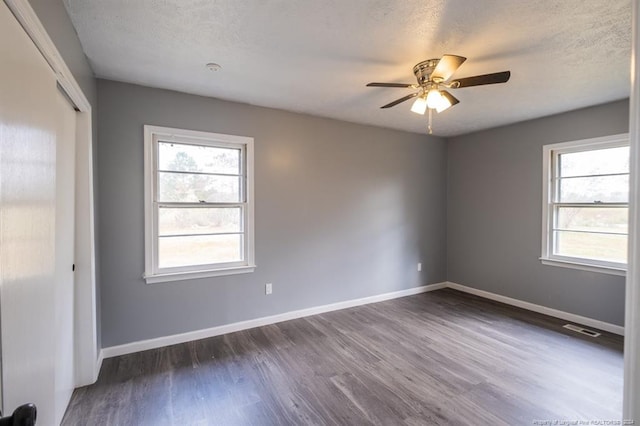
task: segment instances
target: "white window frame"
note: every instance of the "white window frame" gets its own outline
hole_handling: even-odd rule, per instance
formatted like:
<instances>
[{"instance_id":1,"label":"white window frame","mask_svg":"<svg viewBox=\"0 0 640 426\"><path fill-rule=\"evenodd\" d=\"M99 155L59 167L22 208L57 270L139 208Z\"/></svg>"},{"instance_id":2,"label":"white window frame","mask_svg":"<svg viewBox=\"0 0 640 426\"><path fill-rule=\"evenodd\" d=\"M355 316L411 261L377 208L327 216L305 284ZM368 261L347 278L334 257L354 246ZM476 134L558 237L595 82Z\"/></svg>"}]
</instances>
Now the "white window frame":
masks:
<instances>
[{"instance_id":1,"label":"white window frame","mask_svg":"<svg viewBox=\"0 0 640 426\"><path fill-rule=\"evenodd\" d=\"M220 276L253 272L255 268L254 221L254 187L253 138L248 137L146 125L144 125L144 153L145 197L145 269L144 278L147 284L162 282ZM243 219L244 241L244 260L240 262L225 263L166 268L158 268L158 218L159 204L156 197L157 189L158 141L206 146L235 148L241 150L243 158L241 173L244 177L243 188L244 199L233 205L243 205L244 215Z\"/></svg>"},{"instance_id":2,"label":"white window frame","mask_svg":"<svg viewBox=\"0 0 640 426\"><path fill-rule=\"evenodd\" d=\"M556 190L555 177L558 171L553 169L557 164L557 156L561 154L625 146L629 146L629 133L608 136L546 145L543 146L543 186L542 209L542 250L540 259L543 264L624 276L627 268L626 263L609 262L583 258L570 257L553 254L554 199Z\"/></svg>"}]
</instances>

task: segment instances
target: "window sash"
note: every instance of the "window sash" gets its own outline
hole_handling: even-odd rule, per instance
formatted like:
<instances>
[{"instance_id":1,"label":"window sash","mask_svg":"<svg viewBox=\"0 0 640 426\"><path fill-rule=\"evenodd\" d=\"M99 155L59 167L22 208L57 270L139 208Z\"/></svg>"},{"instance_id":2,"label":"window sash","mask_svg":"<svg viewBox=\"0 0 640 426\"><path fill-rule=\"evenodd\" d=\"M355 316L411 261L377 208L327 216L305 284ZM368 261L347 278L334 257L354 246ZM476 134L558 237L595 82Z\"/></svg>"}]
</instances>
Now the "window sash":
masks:
<instances>
[{"instance_id":1,"label":"window sash","mask_svg":"<svg viewBox=\"0 0 640 426\"><path fill-rule=\"evenodd\" d=\"M168 140L167 138L154 135L153 140L153 168L154 172L153 193L153 199L154 203L168 203L165 201L158 201L159 177L160 173L171 173L191 175L220 176L240 177L239 187L240 197L240 202L247 204L247 157L246 146L215 141L205 141L201 140L197 141L189 142L181 140ZM206 147L223 148L236 149L240 150L240 174L229 174L202 172L180 171L164 170L159 168L159 142L169 143L173 142L184 145L194 145ZM238 202L215 202L218 204L229 204ZM174 202L187 204L189 202Z\"/></svg>"},{"instance_id":2,"label":"window sash","mask_svg":"<svg viewBox=\"0 0 640 426\"><path fill-rule=\"evenodd\" d=\"M622 237L625 241L625 248L628 236L628 232L617 232L611 227L602 229L583 227L582 229L567 227L561 227L558 222L560 221L560 209L566 207L575 207L572 205L567 205L560 203L554 203L552 207L553 209L552 221L550 231L549 229L552 249L549 257L554 259L561 258L566 258L598 264L604 266L609 266L618 268L624 267L625 263L606 259L607 255L571 255L567 250L563 251L560 247L560 239L563 235L565 239L572 235L576 235L591 236L596 239L599 237L607 237L610 243ZM600 210L623 209L628 211L627 204L618 203L614 206L603 203L592 204L583 205L579 208L591 209L595 211ZM615 252L615 245L613 249Z\"/></svg>"},{"instance_id":3,"label":"window sash","mask_svg":"<svg viewBox=\"0 0 640 426\"><path fill-rule=\"evenodd\" d=\"M253 207L252 171L253 163L252 138L149 126L145 126L145 191L146 195L145 238L145 277L148 282L155 282L239 273L253 271L254 266ZM241 260L235 261L227 261L180 266L160 267L159 250L161 238L185 237L202 238L218 235L239 235ZM165 172L192 175L230 176L239 178L239 200L214 202L205 200L200 202L158 201L159 181L159 174ZM228 148L240 151L239 173L218 173L159 169L159 142L220 148ZM160 235L159 210L165 208L236 208L240 210L239 232L213 232ZM182 279L179 273L188 273Z\"/></svg>"},{"instance_id":4,"label":"window sash","mask_svg":"<svg viewBox=\"0 0 640 426\"><path fill-rule=\"evenodd\" d=\"M159 142L168 142L160 138L154 138L153 148L154 152L154 172L155 184L153 189L154 209L154 238L156 242L154 252L154 269L156 273L168 273L199 270L204 269L232 267L244 265L247 259L246 230L245 224L247 220L246 213L246 159L244 147L233 146L233 149L240 149L240 174L228 174L185 171L167 171L159 169ZM211 207L215 206L222 207L241 207L241 232L231 233L241 235L241 260L233 262L218 262L169 267L160 267L160 238L165 238L169 236L161 236L159 228L159 215L160 207ZM202 201L197 203L189 202L165 202L158 201L159 183L159 177L162 172L192 175L212 175L235 176L240 177L240 198L243 202L212 202ZM226 144L218 144L214 142L197 144L180 143L184 145L196 145L208 147L232 148ZM211 235L221 235L217 233ZM196 236L205 234L196 234Z\"/></svg>"},{"instance_id":5,"label":"window sash","mask_svg":"<svg viewBox=\"0 0 640 426\"><path fill-rule=\"evenodd\" d=\"M600 235L604 234L628 238L628 233L605 232L584 230L564 229L558 226L558 210L563 207L603 208L628 208L628 202L604 202L600 201L586 202L559 202L560 181L579 178L611 176L628 176L629 172L613 173L606 173L590 175L560 176L560 155L564 154L619 147L628 145L628 134L589 140L550 145L545 146L543 150L544 154L543 168L544 172L543 203L543 239L541 259L571 263L588 265L609 269L622 270L626 269L626 263L613 262L585 257L577 257L559 254L556 237L557 232L578 232L586 234Z\"/></svg>"}]
</instances>

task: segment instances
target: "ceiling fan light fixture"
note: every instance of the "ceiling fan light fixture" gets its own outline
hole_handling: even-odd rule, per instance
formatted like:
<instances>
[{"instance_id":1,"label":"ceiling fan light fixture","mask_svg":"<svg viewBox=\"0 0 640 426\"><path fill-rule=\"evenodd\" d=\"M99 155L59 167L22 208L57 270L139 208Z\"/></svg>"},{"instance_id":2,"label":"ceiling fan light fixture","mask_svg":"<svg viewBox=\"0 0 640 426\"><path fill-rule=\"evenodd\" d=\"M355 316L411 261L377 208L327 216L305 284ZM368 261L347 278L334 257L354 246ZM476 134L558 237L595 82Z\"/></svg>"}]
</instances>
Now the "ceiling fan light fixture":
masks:
<instances>
[{"instance_id":1,"label":"ceiling fan light fixture","mask_svg":"<svg viewBox=\"0 0 640 426\"><path fill-rule=\"evenodd\" d=\"M443 104L443 97L439 90L436 88L430 89L427 95L426 100L428 108L432 109L436 109L441 105Z\"/></svg>"},{"instance_id":2,"label":"ceiling fan light fixture","mask_svg":"<svg viewBox=\"0 0 640 426\"><path fill-rule=\"evenodd\" d=\"M421 62L414 66L413 72L417 80L417 84L401 83L390 83L372 82L365 86L370 87L410 88L416 91L393 101L380 107L386 109L415 98L411 111L418 114L424 115L428 110L429 122L428 129L430 135L433 131L431 126L433 111L440 113L460 103L458 99L450 93L448 89L456 89L469 87L502 83L509 81L512 72L508 71L479 75L452 80L452 76L462 64L466 61L465 57L447 54L438 59L429 59Z\"/></svg>"},{"instance_id":3,"label":"ceiling fan light fixture","mask_svg":"<svg viewBox=\"0 0 640 426\"><path fill-rule=\"evenodd\" d=\"M411 111L418 114L424 115L426 111L428 104L428 100L423 96L421 96L416 99L411 108Z\"/></svg>"},{"instance_id":4,"label":"ceiling fan light fixture","mask_svg":"<svg viewBox=\"0 0 640 426\"><path fill-rule=\"evenodd\" d=\"M438 113L442 112L455 105L459 103L459 100L452 95L447 91L445 90L441 90L440 93L442 98L442 102L441 103L436 109Z\"/></svg>"},{"instance_id":5,"label":"ceiling fan light fixture","mask_svg":"<svg viewBox=\"0 0 640 426\"><path fill-rule=\"evenodd\" d=\"M452 104L445 96L441 96L441 102L437 105L435 109L439 113L444 111L452 106Z\"/></svg>"}]
</instances>

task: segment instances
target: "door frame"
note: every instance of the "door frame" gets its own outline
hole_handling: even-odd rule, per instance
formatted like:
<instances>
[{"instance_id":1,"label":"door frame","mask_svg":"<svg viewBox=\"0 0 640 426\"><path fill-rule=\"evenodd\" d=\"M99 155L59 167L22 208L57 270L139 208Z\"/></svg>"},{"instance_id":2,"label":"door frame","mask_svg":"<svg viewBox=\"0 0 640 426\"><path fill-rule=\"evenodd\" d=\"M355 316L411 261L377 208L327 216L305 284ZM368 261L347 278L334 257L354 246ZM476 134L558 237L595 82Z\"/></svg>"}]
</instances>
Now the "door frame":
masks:
<instances>
[{"instance_id":1,"label":"door frame","mask_svg":"<svg viewBox=\"0 0 640 426\"><path fill-rule=\"evenodd\" d=\"M640 178L639 174L640 170L640 6L637 1L632 1L632 27L631 84L629 122L630 156L630 174L628 267L626 281L624 369L623 419L640 421Z\"/></svg>"},{"instance_id":2,"label":"door frame","mask_svg":"<svg viewBox=\"0 0 640 426\"><path fill-rule=\"evenodd\" d=\"M76 202L75 213L76 217L75 232L75 262L76 266L74 300L74 338L76 362L75 377L76 388L96 382L102 361L101 352L97 338L96 272L95 249L93 155L92 110L91 105L31 6L27 0L3 0L39 50L56 75L57 83L75 106L77 111L76 120L76 179L75 194Z\"/></svg>"}]
</instances>

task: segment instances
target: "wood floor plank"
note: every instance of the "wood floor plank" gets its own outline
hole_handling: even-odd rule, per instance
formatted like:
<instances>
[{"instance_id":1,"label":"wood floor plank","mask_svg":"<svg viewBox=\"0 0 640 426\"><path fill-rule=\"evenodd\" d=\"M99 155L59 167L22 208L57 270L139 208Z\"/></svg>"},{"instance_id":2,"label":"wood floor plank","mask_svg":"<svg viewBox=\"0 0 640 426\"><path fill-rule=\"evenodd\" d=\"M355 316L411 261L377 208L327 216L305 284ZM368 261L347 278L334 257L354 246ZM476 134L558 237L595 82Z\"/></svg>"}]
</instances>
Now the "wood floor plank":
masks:
<instances>
[{"instance_id":1,"label":"wood floor plank","mask_svg":"<svg viewBox=\"0 0 640 426\"><path fill-rule=\"evenodd\" d=\"M532 424L533 420L617 420L621 414L623 357L621 337L606 333L595 339L563 328L564 321L444 288L438 291L308 317L173 346L107 359L96 384L75 390L62 425L168 425L172 426L195 425L500 425Z\"/></svg>"}]
</instances>

